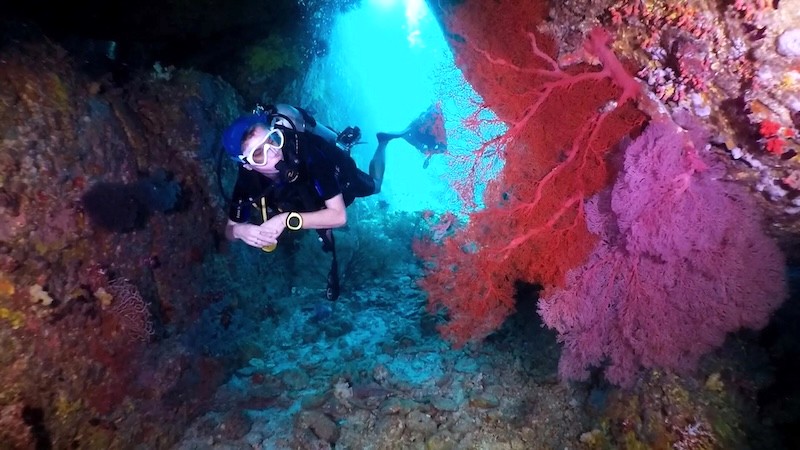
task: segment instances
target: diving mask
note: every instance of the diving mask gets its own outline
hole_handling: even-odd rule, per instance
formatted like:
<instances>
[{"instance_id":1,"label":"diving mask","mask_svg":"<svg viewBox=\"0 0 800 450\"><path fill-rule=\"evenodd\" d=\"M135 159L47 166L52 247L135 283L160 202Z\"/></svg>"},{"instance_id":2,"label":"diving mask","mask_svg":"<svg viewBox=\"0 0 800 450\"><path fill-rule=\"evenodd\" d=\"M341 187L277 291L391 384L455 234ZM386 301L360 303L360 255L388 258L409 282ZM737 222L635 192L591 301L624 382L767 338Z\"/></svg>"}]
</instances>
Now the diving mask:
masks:
<instances>
[{"instance_id":1,"label":"diving mask","mask_svg":"<svg viewBox=\"0 0 800 450\"><path fill-rule=\"evenodd\" d=\"M279 129L275 128L271 128L257 145L255 145L238 157L241 162L249 164L253 166L263 166L267 164L268 158L268 152L276 153L281 152L285 141L283 132Z\"/></svg>"}]
</instances>

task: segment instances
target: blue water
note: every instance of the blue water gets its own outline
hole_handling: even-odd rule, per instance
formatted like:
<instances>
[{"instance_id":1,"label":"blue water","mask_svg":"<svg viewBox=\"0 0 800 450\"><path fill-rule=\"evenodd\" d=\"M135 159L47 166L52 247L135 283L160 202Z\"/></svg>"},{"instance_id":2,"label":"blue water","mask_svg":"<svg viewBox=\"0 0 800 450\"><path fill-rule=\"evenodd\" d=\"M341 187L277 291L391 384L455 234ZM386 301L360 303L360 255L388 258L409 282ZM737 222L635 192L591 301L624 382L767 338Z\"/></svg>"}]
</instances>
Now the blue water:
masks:
<instances>
[{"instance_id":1,"label":"blue water","mask_svg":"<svg viewBox=\"0 0 800 450\"><path fill-rule=\"evenodd\" d=\"M336 110L327 113L343 122L331 124L337 128L357 124L362 130L366 144L355 147L354 155L360 167L366 169L376 144L375 133L379 131L400 131L433 103L441 102L448 134L449 149L455 153L468 151L480 141L472 131L462 129L462 120L474 110L473 102L481 101L454 65L453 55L435 18L423 0L371 0L363 2L362 8L337 16L329 43L330 53L320 61L322 73L318 74L312 89L325 90L320 95L328 97L326 105ZM429 209L439 212L460 210L460 204L449 180L460 175L452 172L448 156L433 155L427 168L422 169L426 157L405 141L395 140L387 148L387 166L382 192L368 201L385 201L391 210L417 211ZM324 89L319 86L318 79L324 80Z\"/></svg>"}]
</instances>

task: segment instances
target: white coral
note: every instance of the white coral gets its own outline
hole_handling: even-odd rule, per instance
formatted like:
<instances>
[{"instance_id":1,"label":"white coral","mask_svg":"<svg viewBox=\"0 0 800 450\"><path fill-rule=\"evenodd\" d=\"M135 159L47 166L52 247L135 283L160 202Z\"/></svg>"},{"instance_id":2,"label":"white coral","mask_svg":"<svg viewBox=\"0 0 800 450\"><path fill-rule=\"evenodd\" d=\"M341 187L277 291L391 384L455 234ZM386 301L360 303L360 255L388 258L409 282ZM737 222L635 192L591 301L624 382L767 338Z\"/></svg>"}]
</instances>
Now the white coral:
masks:
<instances>
[{"instance_id":1,"label":"white coral","mask_svg":"<svg viewBox=\"0 0 800 450\"><path fill-rule=\"evenodd\" d=\"M776 48L777 53L783 56L792 57L800 57L800 28L795 28L783 32L777 39Z\"/></svg>"}]
</instances>

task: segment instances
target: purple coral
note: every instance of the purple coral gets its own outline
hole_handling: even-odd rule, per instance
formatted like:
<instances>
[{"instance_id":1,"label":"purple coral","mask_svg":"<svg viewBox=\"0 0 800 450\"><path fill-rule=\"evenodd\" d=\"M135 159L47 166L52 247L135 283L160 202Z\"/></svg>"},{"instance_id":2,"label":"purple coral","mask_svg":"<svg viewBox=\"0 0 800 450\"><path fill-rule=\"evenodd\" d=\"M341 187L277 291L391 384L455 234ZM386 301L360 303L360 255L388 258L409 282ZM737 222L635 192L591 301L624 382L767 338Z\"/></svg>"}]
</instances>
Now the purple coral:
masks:
<instances>
[{"instance_id":1,"label":"purple coral","mask_svg":"<svg viewBox=\"0 0 800 450\"><path fill-rule=\"evenodd\" d=\"M718 179L719 169L701 159L696 148L705 143L696 133L688 133L671 123L653 123L626 149L624 168L612 190L592 198L586 205L587 221L592 232L600 236L601 242L585 264L568 274L567 287L546 292L539 304L539 311L547 325L557 330L564 345L560 366L562 377L585 380L590 366L605 366L605 376L612 382L628 386L642 367L656 367L684 371L694 368L701 356L722 344L727 333L743 328L761 329L786 296L784 259L776 244L762 231L759 211L751 198L737 185L725 185Z\"/></svg>"}]
</instances>

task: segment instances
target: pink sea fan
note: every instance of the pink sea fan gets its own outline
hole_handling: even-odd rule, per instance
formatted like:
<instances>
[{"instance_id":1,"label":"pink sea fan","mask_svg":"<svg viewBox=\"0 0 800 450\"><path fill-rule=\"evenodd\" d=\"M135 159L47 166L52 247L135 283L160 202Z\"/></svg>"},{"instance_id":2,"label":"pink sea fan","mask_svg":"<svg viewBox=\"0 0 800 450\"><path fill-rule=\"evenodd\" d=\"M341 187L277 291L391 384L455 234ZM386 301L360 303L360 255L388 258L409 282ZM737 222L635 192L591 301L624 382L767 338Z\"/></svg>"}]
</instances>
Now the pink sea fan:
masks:
<instances>
[{"instance_id":1,"label":"pink sea fan","mask_svg":"<svg viewBox=\"0 0 800 450\"><path fill-rule=\"evenodd\" d=\"M743 328L761 329L786 296L784 258L774 241L764 234L759 211L749 195L738 185L724 183L717 178L721 168L701 158L696 146L702 140L671 123L653 123L626 149L624 168L612 190L593 197L586 205L587 222L591 231L601 236L601 242L584 265L569 272L566 288L547 291L539 303L539 311L547 325L557 330L564 345L560 366L561 375L569 379L585 379L591 366L604 367L606 378L617 384L629 385L642 367L687 371L693 369L701 356L722 344L727 333Z\"/></svg>"}]
</instances>

